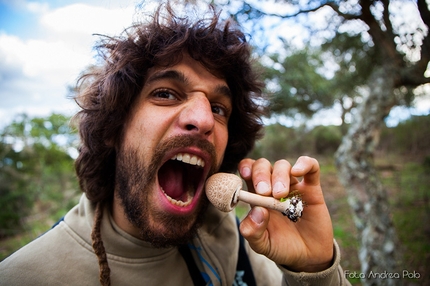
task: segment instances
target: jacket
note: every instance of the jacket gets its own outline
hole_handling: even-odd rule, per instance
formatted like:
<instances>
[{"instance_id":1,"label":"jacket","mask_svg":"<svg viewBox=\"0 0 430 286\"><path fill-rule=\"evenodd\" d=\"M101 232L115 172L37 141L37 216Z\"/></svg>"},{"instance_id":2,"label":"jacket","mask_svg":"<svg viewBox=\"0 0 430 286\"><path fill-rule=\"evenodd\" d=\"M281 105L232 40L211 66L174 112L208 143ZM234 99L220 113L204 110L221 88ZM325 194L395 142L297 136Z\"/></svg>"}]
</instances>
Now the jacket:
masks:
<instances>
[{"instance_id":1,"label":"jacket","mask_svg":"<svg viewBox=\"0 0 430 286\"><path fill-rule=\"evenodd\" d=\"M19 250L0 263L0 285L99 285L99 267L97 258L93 251L91 237L95 206L83 194L78 205L69 211L61 222L41 236ZM153 247L148 243L132 236L121 230L115 223L110 214L109 207L105 207L101 227L101 235L106 251L111 274L112 285L193 285L186 263L176 247L159 249ZM200 271L206 279L210 279L209 285L240 285L240 278L235 271L238 258L239 238L235 215L231 213L223 213L211 206L208 210L204 223L198 231L197 237L190 243L191 253ZM245 246L257 285L349 285L340 266L339 248L334 241L335 255L332 266L327 270L316 273L295 273L275 264L264 256L256 253L246 243Z\"/></svg>"}]
</instances>

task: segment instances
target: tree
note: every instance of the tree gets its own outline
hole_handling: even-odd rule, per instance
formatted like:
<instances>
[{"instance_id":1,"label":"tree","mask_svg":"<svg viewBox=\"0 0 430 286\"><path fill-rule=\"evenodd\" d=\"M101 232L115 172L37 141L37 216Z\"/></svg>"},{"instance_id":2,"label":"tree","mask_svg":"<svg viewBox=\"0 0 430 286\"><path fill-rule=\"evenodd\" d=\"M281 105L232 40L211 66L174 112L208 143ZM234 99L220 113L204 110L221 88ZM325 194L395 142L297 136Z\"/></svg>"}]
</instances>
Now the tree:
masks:
<instances>
[{"instance_id":1,"label":"tree","mask_svg":"<svg viewBox=\"0 0 430 286\"><path fill-rule=\"evenodd\" d=\"M75 180L73 168L73 159L70 154L75 150L77 137L68 126L69 118L59 114L53 114L45 118L38 117L30 118L24 114L17 116L13 122L4 128L0 135L0 205L0 238L16 234L21 231L26 217L35 212L47 212L51 215L55 215L58 210L70 207L70 198L75 196L78 190Z\"/></svg>"},{"instance_id":2,"label":"tree","mask_svg":"<svg viewBox=\"0 0 430 286\"><path fill-rule=\"evenodd\" d=\"M335 103L341 108L341 130L346 133L347 124L352 116L358 104L363 100L363 89L366 85L369 75L379 60L374 48L368 43L363 42L360 35L351 35L345 32L337 32L334 37L322 45L315 48L309 45L302 48L295 47L291 44L284 43L284 51L269 56L272 63L263 65L264 75L268 88L267 92L270 96L269 109L271 116L285 115L295 118L298 114L303 115L305 120L316 115L317 112L327 108L332 108Z\"/></svg>"},{"instance_id":3,"label":"tree","mask_svg":"<svg viewBox=\"0 0 430 286\"><path fill-rule=\"evenodd\" d=\"M268 92L270 95L270 104L269 109L272 115L277 114L284 114L292 116L298 113L305 115L307 117L311 116L318 110L322 108L331 106L333 101L333 94L330 89L329 80L318 70L323 69L324 63L321 58L321 51L310 47L306 47L302 49L298 49L288 43L284 43L283 49L288 51L288 55L284 56L278 53L270 56L272 62L276 63L272 68L268 67L264 68L265 72L264 77L269 88ZM270 86L276 87L270 92Z\"/></svg>"},{"instance_id":4,"label":"tree","mask_svg":"<svg viewBox=\"0 0 430 286\"><path fill-rule=\"evenodd\" d=\"M345 135L347 128L347 123L350 122L358 105L362 102L364 96L363 91L368 83L368 79L374 68L380 64L380 59L374 47L371 43L363 41L361 35L357 34L351 34L347 32L337 32L334 37L326 42L321 46L323 51L329 54L328 58L331 60L336 67L333 77L329 79L329 88L335 100L341 107L341 129Z\"/></svg>"},{"instance_id":5,"label":"tree","mask_svg":"<svg viewBox=\"0 0 430 286\"><path fill-rule=\"evenodd\" d=\"M336 160L340 179L347 191L355 222L361 238L359 254L363 273L377 272L399 273L398 242L391 218L386 191L379 178L375 169L373 159L383 121L394 105L409 104L413 98L412 88L430 83L430 78L425 75L430 59L430 14L429 7L425 0L407 1L373 0L343 1L286 1L262 1L250 3L246 2L227 1L222 4L238 7L231 13L241 22L253 22L254 36L264 41L270 37L262 37L260 32L264 30L269 19L295 20L307 28L311 44L317 45L333 38L337 31L345 29L364 39L373 47L378 59L366 78L365 95L359 105L347 132L336 154ZM395 286L401 280L392 279L382 280L366 275L362 282L366 285L376 285L382 282ZM319 28L309 20L318 10L327 20ZM351 83L351 91L344 90L346 94L352 95L355 86ZM413 21L404 17L414 12ZM269 9L269 4L277 5L277 9Z\"/></svg>"}]
</instances>

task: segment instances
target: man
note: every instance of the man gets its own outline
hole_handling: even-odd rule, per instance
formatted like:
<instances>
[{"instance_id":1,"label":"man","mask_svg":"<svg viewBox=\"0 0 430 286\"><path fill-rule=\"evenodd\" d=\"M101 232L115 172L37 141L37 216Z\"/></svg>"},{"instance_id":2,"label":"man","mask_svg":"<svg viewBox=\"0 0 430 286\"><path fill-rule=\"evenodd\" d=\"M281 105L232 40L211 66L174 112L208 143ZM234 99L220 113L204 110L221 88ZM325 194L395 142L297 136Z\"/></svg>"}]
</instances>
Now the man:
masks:
<instances>
[{"instance_id":1,"label":"man","mask_svg":"<svg viewBox=\"0 0 430 286\"><path fill-rule=\"evenodd\" d=\"M260 119L261 111L257 103L261 96L261 87L250 61L251 49L243 34L229 22L222 24L214 11L209 18L194 22L176 16L169 5L161 5L149 23L136 25L127 30L124 37L108 38L98 46L105 64L83 76L80 82L80 93L76 99L82 110L77 116L82 143L76 165L80 185L85 194L78 205L70 211L58 225L2 262L0 270L1 285L62 285L221 285L309 285L342 285L346 283L339 264L339 251L333 239L331 220L320 188L318 163L314 158L300 157L293 167L284 159L272 165L266 160L243 159L251 149L262 127ZM250 190L265 196L286 197L290 190L298 190L307 205L300 221L294 224L279 212L255 206L238 227L234 214L220 212L209 204L204 192L204 183L209 176L218 171L233 172L238 170Z\"/></svg>"}]
</instances>

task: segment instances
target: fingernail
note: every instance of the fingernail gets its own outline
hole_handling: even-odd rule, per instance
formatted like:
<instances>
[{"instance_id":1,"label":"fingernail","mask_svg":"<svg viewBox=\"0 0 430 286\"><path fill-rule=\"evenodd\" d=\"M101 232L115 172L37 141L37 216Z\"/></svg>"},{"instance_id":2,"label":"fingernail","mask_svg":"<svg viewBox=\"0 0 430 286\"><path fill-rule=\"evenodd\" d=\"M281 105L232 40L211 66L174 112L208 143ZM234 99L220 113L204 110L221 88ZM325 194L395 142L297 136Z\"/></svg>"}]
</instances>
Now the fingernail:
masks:
<instances>
[{"instance_id":1,"label":"fingernail","mask_svg":"<svg viewBox=\"0 0 430 286\"><path fill-rule=\"evenodd\" d=\"M291 168L297 171L303 171L304 170L304 166L301 164L297 164L295 165Z\"/></svg>"},{"instance_id":2,"label":"fingernail","mask_svg":"<svg viewBox=\"0 0 430 286\"><path fill-rule=\"evenodd\" d=\"M264 220L264 215L261 209L262 208L257 207L253 207L250 213L250 218L257 224L261 224Z\"/></svg>"},{"instance_id":3,"label":"fingernail","mask_svg":"<svg viewBox=\"0 0 430 286\"><path fill-rule=\"evenodd\" d=\"M248 167L244 167L243 169L242 167L241 173L242 177L250 177L251 175L251 169Z\"/></svg>"},{"instance_id":4,"label":"fingernail","mask_svg":"<svg viewBox=\"0 0 430 286\"><path fill-rule=\"evenodd\" d=\"M257 184L256 189L257 193L260 194L264 195L269 193L270 192L270 188L268 184L266 182L262 181Z\"/></svg>"},{"instance_id":5,"label":"fingernail","mask_svg":"<svg viewBox=\"0 0 430 286\"><path fill-rule=\"evenodd\" d=\"M274 186L273 187L273 194L277 194L281 193L285 190L285 186L280 182L276 182Z\"/></svg>"}]
</instances>

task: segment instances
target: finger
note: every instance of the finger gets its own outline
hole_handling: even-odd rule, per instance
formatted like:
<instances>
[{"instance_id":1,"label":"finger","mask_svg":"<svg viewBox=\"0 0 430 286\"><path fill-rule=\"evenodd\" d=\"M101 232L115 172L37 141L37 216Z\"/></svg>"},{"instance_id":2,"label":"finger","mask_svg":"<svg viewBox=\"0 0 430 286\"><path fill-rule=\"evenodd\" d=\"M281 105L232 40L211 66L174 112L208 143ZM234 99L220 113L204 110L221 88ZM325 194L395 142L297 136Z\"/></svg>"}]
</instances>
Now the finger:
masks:
<instances>
[{"instance_id":1,"label":"finger","mask_svg":"<svg viewBox=\"0 0 430 286\"><path fill-rule=\"evenodd\" d=\"M274 163L272 174L272 196L279 199L288 196L291 178L290 179L291 165L288 161L284 160L280 160Z\"/></svg>"},{"instance_id":2,"label":"finger","mask_svg":"<svg viewBox=\"0 0 430 286\"><path fill-rule=\"evenodd\" d=\"M250 244L252 248L256 251L260 253L264 252L265 246L267 239L267 233L266 231L269 220L269 214L268 210L262 207L253 207L245 218L240 225L240 231L243 236Z\"/></svg>"},{"instance_id":3,"label":"finger","mask_svg":"<svg viewBox=\"0 0 430 286\"><path fill-rule=\"evenodd\" d=\"M252 167L255 161L255 160L248 158L241 160L238 166L238 169L241 176L244 180L249 180L251 179L252 171Z\"/></svg>"},{"instance_id":4,"label":"finger","mask_svg":"<svg viewBox=\"0 0 430 286\"><path fill-rule=\"evenodd\" d=\"M297 161L294 165L291 170L291 174L296 177L300 177L303 176L304 183L308 185L319 185L320 183L320 170L318 161L316 159L306 156L301 156L303 157L299 157Z\"/></svg>"},{"instance_id":5,"label":"finger","mask_svg":"<svg viewBox=\"0 0 430 286\"><path fill-rule=\"evenodd\" d=\"M271 178L272 168L271 163L266 159L262 158L255 161L252 167L252 181L255 192L258 194L266 196L271 196L272 192Z\"/></svg>"}]
</instances>

